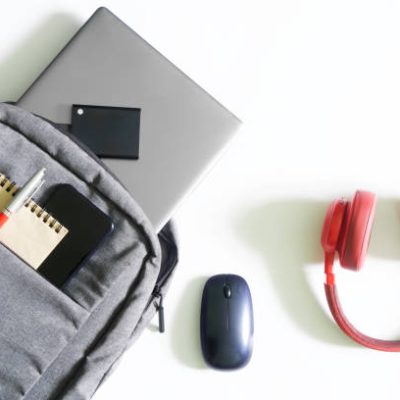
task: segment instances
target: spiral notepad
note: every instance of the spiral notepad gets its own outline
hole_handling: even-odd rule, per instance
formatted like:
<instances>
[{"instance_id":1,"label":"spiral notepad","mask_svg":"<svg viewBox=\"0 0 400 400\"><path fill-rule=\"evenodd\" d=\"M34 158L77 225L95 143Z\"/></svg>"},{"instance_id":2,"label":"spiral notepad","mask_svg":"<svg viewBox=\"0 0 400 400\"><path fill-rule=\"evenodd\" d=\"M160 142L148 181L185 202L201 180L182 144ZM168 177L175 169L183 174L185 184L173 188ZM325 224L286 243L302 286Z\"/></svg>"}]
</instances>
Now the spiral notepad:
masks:
<instances>
[{"instance_id":1,"label":"spiral notepad","mask_svg":"<svg viewBox=\"0 0 400 400\"><path fill-rule=\"evenodd\" d=\"M68 229L62 225L52 216L31 199L30 201L18 210L0 230L0 242L8 248L33 268L37 270L43 262L68 233ZM0 209L4 209L10 202L19 188L4 175L0 173Z\"/></svg>"}]
</instances>

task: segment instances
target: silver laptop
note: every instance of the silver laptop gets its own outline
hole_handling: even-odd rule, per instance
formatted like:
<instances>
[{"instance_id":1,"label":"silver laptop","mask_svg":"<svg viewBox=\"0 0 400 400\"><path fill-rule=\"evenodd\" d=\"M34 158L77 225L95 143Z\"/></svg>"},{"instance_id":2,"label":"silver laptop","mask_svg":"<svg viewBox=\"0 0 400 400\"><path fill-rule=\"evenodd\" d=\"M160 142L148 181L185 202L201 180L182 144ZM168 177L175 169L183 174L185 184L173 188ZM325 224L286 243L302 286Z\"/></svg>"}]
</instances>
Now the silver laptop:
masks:
<instances>
[{"instance_id":1,"label":"silver laptop","mask_svg":"<svg viewBox=\"0 0 400 400\"><path fill-rule=\"evenodd\" d=\"M98 9L17 102L22 107L57 123L70 124L72 104L141 108L140 147L138 160L104 159L106 163L133 195L158 231L168 221L177 205L203 174L240 126L240 120L236 117L170 62L105 7Z\"/></svg>"}]
</instances>

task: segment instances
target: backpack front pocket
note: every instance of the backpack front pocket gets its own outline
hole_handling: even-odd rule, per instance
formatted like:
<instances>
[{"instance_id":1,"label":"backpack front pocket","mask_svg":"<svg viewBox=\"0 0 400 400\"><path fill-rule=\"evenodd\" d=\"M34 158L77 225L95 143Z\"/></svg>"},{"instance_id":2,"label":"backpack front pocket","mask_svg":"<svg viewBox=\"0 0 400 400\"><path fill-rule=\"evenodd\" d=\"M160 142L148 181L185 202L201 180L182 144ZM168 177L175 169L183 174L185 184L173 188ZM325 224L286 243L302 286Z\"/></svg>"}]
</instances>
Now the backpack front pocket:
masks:
<instances>
[{"instance_id":1,"label":"backpack front pocket","mask_svg":"<svg viewBox=\"0 0 400 400\"><path fill-rule=\"evenodd\" d=\"M51 284L2 245L0 247L0 400L13 400L22 399L29 390L73 337L88 315L87 311Z\"/></svg>"}]
</instances>

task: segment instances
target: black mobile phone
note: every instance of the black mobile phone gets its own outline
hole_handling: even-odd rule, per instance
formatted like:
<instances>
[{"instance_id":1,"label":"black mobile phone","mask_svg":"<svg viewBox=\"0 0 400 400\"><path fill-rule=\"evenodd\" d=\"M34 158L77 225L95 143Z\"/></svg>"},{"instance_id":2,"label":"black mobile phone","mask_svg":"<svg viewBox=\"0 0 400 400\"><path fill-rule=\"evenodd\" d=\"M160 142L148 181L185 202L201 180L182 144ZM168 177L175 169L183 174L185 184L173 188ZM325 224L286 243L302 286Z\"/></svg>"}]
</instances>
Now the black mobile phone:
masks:
<instances>
[{"instance_id":1,"label":"black mobile phone","mask_svg":"<svg viewBox=\"0 0 400 400\"><path fill-rule=\"evenodd\" d=\"M72 186L67 184L58 185L45 204L45 209L63 225L68 229L68 233L41 265L37 271L56 286L60 288L77 268L92 254L101 243L107 235L111 233L114 227L111 218L102 211Z\"/></svg>"}]
</instances>

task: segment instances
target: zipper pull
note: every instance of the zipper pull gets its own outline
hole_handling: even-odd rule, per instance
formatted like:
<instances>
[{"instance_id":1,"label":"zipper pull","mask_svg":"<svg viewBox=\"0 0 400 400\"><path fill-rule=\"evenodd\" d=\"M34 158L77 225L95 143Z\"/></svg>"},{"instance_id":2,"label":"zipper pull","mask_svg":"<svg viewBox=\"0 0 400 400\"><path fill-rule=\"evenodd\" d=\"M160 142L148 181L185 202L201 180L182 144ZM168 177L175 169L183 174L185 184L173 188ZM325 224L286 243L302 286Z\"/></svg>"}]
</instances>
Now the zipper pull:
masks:
<instances>
[{"instance_id":1,"label":"zipper pull","mask_svg":"<svg viewBox=\"0 0 400 400\"><path fill-rule=\"evenodd\" d=\"M159 299L159 302L154 302L154 304L158 313L159 323L159 331L160 333L164 333L165 331L165 322L164 315L163 298L162 294L159 292L157 292L156 297L160 298Z\"/></svg>"}]
</instances>

